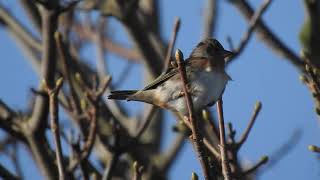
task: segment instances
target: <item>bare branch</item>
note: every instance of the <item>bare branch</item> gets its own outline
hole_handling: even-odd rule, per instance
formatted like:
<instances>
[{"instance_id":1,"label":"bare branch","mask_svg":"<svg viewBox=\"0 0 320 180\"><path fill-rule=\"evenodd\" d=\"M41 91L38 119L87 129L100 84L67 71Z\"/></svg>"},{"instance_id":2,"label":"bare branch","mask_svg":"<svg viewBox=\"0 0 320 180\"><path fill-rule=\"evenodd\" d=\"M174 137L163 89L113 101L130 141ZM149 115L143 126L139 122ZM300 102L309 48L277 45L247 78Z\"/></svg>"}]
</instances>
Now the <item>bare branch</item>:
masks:
<instances>
[{"instance_id":1,"label":"bare branch","mask_svg":"<svg viewBox=\"0 0 320 180\"><path fill-rule=\"evenodd\" d=\"M265 0L258 10L254 13L249 22L249 27L245 34L243 36L237 48L234 52L235 53L227 62L228 64L232 62L232 60L233 60L241 54L248 43L254 31L257 26L259 21L260 21L263 14L271 4L272 0Z\"/></svg>"},{"instance_id":2,"label":"bare branch","mask_svg":"<svg viewBox=\"0 0 320 180\"><path fill-rule=\"evenodd\" d=\"M64 180L65 178L65 172L62 154L62 150L60 136L60 131L58 113L59 112L58 105L58 94L62 86L63 80L63 78L61 78L56 81L56 85L55 85L52 90L48 85L47 87L48 89L47 90L49 97L49 106L51 119L50 123L51 125L51 129L54 136L55 147L56 151L56 156L59 174L59 178L60 180Z\"/></svg>"},{"instance_id":3,"label":"bare branch","mask_svg":"<svg viewBox=\"0 0 320 180\"><path fill-rule=\"evenodd\" d=\"M21 24L14 16L10 14L9 10L7 10L4 6L0 4L0 20L9 28L7 29L11 31L15 34L25 42L31 47L36 50L41 51L42 47L41 46L41 42L33 36L31 32L28 31L26 27Z\"/></svg>"},{"instance_id":4,"label":"bare branch","mask_svg":"<svg viewBox=\"0 0 320 180\"><path fill-rule=\"evenodd\" d=\"M53 10L49 10L43 7L40 12L41 12L42 24L42 42L43 46L42 50L41 71L41 79L45 81L49 89L53 89L54 85L54 79L56 68L56 45L55 41L54 34L57 28L58 15ZM37 96L30 121L29 120L30 131L33 132L40 130L45 131L46 121L48 114L49 109L48 108L49 102L47 97ZM41 84L40 87L41 90Z\"/></svg>"},{"instance_id":5,"label":"bare branch","mask_svg":"<svg viewBox=\"0 0 320 180\"><path fill-rule=\"evenodd\" d=\"M268 162L268 158L267 156L263 156L256 164L249 169L248 169L243 172L243 176L244 176L256 171L259 167L267 163Z\"/></svg>"},{"instance_id":6,"label":"bare branch","mask_svg":"<svg viewBox=\"0 0 320 180\"><path fill-rule=\"evenodd\" d=\"M205 179L210 180L208 179L212 179L212 174L211 174L208 160L205 156L205 150L203 142L203 138L199 128L199 121L196 120L193 114L193 106L192 102L191 97L187 89L187 81L186 72L185 68L183 64L183 56L182 52L178 49L175 55L178 66L178 68L181 78L181 80L183 84L183 89L184 95L188 109L189 117L188 116L191 127L192 133L192 140L197 154L203 170Z\"/></svg>"},{"instance_id":7,"label":"bare branch","mask_svg":"<svg viewBox=\"0 0 320 180\"><path fill-rule=\"evenodd\" d=\"M233 179L231 175L231 170L229 165L229 161L227 155L226 143L225 138L225 132L224 121L223 108L223 104L222 97L218 100L217 104L217 108L219 123L220 144L221 163L222 167L222 172L225 180L229 180Z\"/></svg>"},{"instance_id":8,"label":"bare branch","mask_svg":"<svg viewBox=\"0 0 320 180\"><path fill-rule=\"evenodd\" d=\"M172 35L169 43L167 52L165 60L165 64L163 72L166 72L168 69L170 65L171 60L171 56L175 43L177 34L179 30L180 26L180 18L176 18L175 21L174 26L172 31Z\"/></svg>"},{"instance_id":9,"label":"bare branch","mask_svg":"<svg viewBox=\"0 0 320 180\"><path fill-rule=\"evenodd\" d=\"M255 106L253 114L246 129L240 139L238 143L237 144L237 148L239 149L243 144L246 140L253 126L258 115L261 110L262 106L261 102L257 102Z\"/></svg>"},{"instance_id":10,"label":"bare branch","mask_svg":"<svg viewBox=\"0 0 320 180\"><path fill-rule=\"evenodd\" d=\"M265 43L272 49L281 56L285 57L287 60L301 71L303 72L304 64L300 57L296 54L285 44L277 37L275 33L273 33L263 20L259 20L259 21L256 27L257 33L263 41ZM254 11L250 4L245 0L229 0L232 4L236 6L246 19L248 22L253 17L254 13Z\"/></svg>"},{"instance_id":11,"label":"bare branch","mask_svg":"<svg viewBox=\"0 0 320 180\"><path fill-rule=\"evenodd\" d=\"M220 0L207 0L206 8L204 18L204 24L203 35L203 39L209 37L214 36L216 28L218 13L218 1Z\"/></svg>"}]
</instances>

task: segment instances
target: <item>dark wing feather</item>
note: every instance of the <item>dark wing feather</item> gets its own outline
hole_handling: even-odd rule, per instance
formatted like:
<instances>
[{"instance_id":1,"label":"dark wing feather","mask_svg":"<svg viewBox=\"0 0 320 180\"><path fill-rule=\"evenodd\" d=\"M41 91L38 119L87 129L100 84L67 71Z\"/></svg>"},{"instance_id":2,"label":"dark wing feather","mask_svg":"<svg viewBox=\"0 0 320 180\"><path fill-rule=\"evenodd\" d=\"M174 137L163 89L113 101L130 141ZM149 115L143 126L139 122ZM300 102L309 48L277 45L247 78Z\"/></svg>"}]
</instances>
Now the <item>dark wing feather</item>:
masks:
<instances>
[{"instance_id":1,"label":"dark wing feather","mask_svg":"<svg viewBox=\"0 0 320 180\"><path fill-rule=\"evenodd\" d=\"M141 91L146 90L154 89L163 83L170 78L180 72L178 70L176 67L170 66L169 66L168 70L162 74L152 82ZM190 66L190 65L192 61L196 61L196 63L199 59L203 59L201 58L194 58L192 57L187 59L183 62L186 67ZM202 58L205 59L207 58ZM199 62L201 62L200 60Z\"/></svg>"},{"instance_id":2,"label":"dark wing feather","mask_svg":"<svg viewBox=\"0 0 320 180\"><path fill-rule=\"evenodd\" d=\"M178 73L178 70L176 68L173 68L169 69L167 73L162 74L148 85L142 90L147 90L154 89L160 85L168 79L172 77L173 76Z\"/></svg>"}]
</instances>

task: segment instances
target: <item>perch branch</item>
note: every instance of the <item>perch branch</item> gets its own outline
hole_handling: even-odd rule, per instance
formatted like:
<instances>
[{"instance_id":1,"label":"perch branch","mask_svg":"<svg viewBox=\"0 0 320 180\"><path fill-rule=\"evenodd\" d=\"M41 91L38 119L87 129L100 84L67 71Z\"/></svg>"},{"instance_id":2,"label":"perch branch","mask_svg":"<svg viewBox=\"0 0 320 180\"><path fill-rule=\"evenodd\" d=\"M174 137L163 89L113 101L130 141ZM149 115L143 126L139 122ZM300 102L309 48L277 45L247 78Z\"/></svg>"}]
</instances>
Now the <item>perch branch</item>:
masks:
<instances>
[{"instance_id":1,"label":"perch branch","mask_svg":"<svg viewBox=\"0 0 320 180\"><path fill-rule=\"evenodd\" d=\"M178 66L178 68L181 78L181 80L183 84L183 89L184 95L188 110L189 116L189 121L191 126L192 136L192 140L197 154L199 158L199 160L201 164L205 179L210 180L208 179L212 179L212 174L211 176L210 169L208 160L205 156L205 149L204 147L202 135L199 128L199 121L196 120L193 114L193 106L190 94L188 93L187 86L187 77L185 69L183 62L183 56L182 52L178 49L175 55Z\"/></svg>"},{"instance_id":2,"label":"perch branch","mask_svg":"<svg viewBox=\"0 0 320 180\"><path fill-rule=\"evenodd\" d=\"M220 145L221 162L223 174L225 180L230 180L232 179L231 174L231 170L229 165L229 161L227 155L226 143L225 136L224 118L223 111L223 104L222 97L218 100L217 104L217 108L219 124Z\"/></svg>"}]
</instances>

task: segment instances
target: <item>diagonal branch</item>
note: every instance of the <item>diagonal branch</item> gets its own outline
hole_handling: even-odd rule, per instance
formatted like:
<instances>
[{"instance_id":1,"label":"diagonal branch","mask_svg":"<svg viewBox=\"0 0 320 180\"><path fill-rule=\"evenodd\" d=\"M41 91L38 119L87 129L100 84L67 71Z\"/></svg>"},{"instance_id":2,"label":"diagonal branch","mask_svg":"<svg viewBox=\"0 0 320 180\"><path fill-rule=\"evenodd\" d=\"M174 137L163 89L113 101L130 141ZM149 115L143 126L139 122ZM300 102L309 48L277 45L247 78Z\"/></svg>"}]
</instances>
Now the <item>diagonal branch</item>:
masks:
<instances>
[{"instance_id":1,"label":"diagonal branch","mask_svg":"<svg viewBox=\"0 0 320 180\"><path fill-rule=\"evenodd\" d=\"M237 148L239 149L241 147L248 137L249 134L253 126L258 115L261 110L262 106L261 102L257 102L255 106L253 114L246 129L245 130L238 143L237 144Z\"/></svg>"},{"instance_id":2,"label":"diagonal branch","mask_svg":"<svg viewBox=\"0 0 320 180\"><path fill-rule=\"evenodd\" d=\"M301 71L304 71L304 64L300 57L283 42L280 39L275 33L273 33L271 29L266 25L264 21L260 19L256 27L257 33L263 41L265 43L272 49L281 56L285 57L288 61ZM238 8L238 9L246 19L248 22L253 17L254 13L254 11L251 5L245 0L229 0L234 6Z\"/></svg>"},{"instance_id":3,"label":"diagonal branch","mask_svg":"<svg viewBox=\"0 0 320 180\"><path fill-rule=\"evenodd\" d=\"M265 0L263 4L260 7L253 15L250 20L249 25L249 27L245 34L243 36L238 47L234 51L233 50L234 54L227 62L228 64L230 63L237 57L242 53L249 41L254 31L257 26L259 21L260 21L263 14L267 10L270 5L272 1L273 0Z\"/></svg>"}]
</instances>

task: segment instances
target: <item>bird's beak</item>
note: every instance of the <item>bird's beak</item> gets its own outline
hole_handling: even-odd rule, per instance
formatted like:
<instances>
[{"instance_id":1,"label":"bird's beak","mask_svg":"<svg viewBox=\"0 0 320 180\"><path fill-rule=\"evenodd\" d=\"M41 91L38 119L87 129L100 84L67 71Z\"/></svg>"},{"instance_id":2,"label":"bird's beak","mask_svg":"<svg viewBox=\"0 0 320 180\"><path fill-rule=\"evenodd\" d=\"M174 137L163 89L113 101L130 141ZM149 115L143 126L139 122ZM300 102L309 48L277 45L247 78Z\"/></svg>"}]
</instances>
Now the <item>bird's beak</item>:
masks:
<instances>
[{"instance_id":1,"label":"bird's beak","mask_svg":"<svg viewBox=\"0 0 320 180\"><path fill-rule=\"evenodd\" d=\"M232 52L227 50L223 50L222 54L224 58L230 57L234 55L235 53Z\"/></svg>"}]
</instances>

